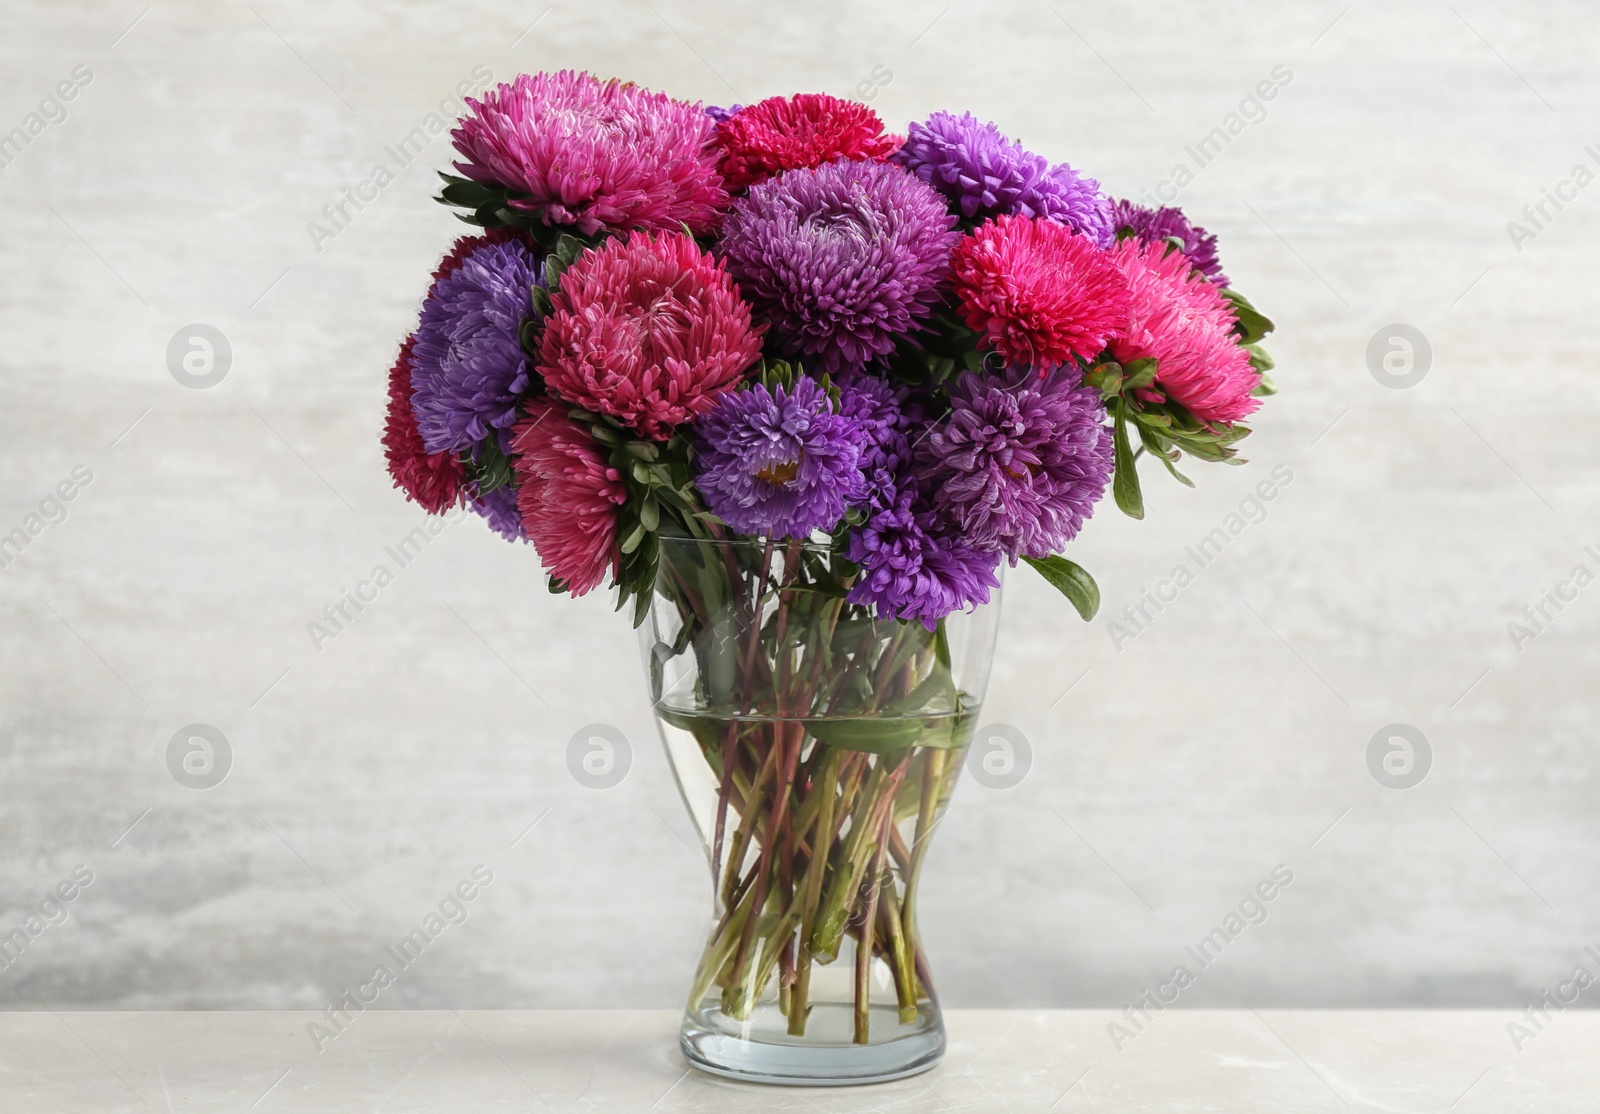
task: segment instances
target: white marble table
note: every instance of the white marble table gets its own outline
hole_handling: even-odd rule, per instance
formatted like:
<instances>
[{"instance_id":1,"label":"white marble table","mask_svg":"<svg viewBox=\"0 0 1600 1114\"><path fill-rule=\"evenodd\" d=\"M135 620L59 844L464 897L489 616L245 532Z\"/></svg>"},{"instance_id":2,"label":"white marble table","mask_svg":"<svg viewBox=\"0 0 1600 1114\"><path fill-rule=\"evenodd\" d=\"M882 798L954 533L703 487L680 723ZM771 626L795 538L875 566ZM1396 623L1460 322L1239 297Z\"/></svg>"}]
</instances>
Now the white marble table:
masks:
<instances>
[{"instance_id":1,"label":"white marble table","mask_svg":"<svg viewBox=\"0 0 1600 1114\"><path fill-rule=\"evenodd\" d=\"M1271 1112L1362 1110L1425 1112L1593 1111L1600 1078L1600 1016L1578 1011L1557 1014L1517 1050L1506 1028L1516 1017L1501 1011L1327 1011L1242 1009L1162 1012L1117 1050L1107 1030L1122 1015L1108 1011L953 1011L948 1018L952 1044L943 1065L924 1076L868 1088L794 1090L736 1085L688 1070L675 1048L676 1017L668 1011L374 1011L356 1015L343 1032L316 1049L307 1027L321 1019L311 1012L19 1012L0 1014L0 1110L44 1114L135 1111L383 1112L812 1110L823 1111L1058 1111L1093 1110Z\"/></svg>"}]
</instances>

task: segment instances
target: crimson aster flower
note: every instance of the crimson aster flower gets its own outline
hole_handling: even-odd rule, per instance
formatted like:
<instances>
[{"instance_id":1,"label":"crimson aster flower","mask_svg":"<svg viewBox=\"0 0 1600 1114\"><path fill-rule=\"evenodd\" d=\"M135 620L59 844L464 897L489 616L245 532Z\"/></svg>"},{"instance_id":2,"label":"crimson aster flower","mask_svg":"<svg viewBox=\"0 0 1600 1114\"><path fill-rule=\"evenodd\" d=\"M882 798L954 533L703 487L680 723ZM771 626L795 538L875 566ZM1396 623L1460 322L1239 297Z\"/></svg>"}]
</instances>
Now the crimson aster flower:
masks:
<instances>
[{"instance_id":1,"label":"crimson aster flower","mask_svg":"<svg viewBox=\"0 0 1600 1114\"><path fill-rule=\"evenodd\" d=\"M452 452L428 453L419 432L412 401L412 376L411 361L415 338L407 337L388 379L388 406L383 441L389 471L396 487L430 514L439 514L460 503L465 476L463 467Z\"/></svg>"},{"instance_id":2,"label":"crimson aster flower","mask_svg":"<svg viewBox=\"0 0 1600 1114\"><path fill-rule=\"evenodd\" d=\"M1261 379L1233 330L1238 316L1218 287L1200 277L1184 254L1163 241L1147 244L1136 238L1123 239L1110 254L1130 284L1130 311L1125 324L1108 345L1113 358L1123 363L1142 358L1157 359L1155 386L1203 421L1232 422L1248 416L1259 407L1261 399L1251 396Z\"/></svg>"},{"instance_id":3,"label":"crimson aster flower","mask_svg":"<svg viewBox=\"0 0 1600 1114\"><path fill-rule=\"evenodd\" d=\"M602 81L584 72L523 74L485 93L482 99L465 98L471 110L451 135L461 159L455 168L474 181L502 186L527 196L510 200L513 206L538 212L547 225L571 226L587 236L602 230L669 229L686 223L695 233L711 230L728 200L717 170L716 122L697 104L685 103L619 80Z\"/></svg>"},{"instance_id":4,"label":"crimson aster flower","mask_svg":"<svg viewBox=\"0 0 1600 1114\"><path fill-rule=\"evenodd\" d=\"M730 113L718 126L718 140L724 151L720 169L729 189L738 191L786 170L816 167L838 159L882 159L899 147L900 138L884 134L881 118L866 105L825 94L797 94L790 97L773 97Z\"/></svg>"},{"instance_id":5,"label":"crimson aster flower","mask_svg":"<svg viewBox=\"0 0 1600 1114\"><path fill-rule=\"evenodd\" d=\"M534 400L527 405L528 417L515 427L512 440L513 462L518 481L516 497L525 536L533 543L544 568L574 596L580 596L600 585L615 568L617 560L617 507L626 502L627 492L619 471L610 466L589 431L566 415L567 407L550 400Z\"/></svg>"},{"instance_id":6,"label":"crimson aster flower","mask_svg":"<svg viewBox=\"0 0 1600 1114\"><path fill-rule=\"evenodd\" d=\"M743 294L768 316L778 348L830 373L859 368L891 354L896 338L917 330L937 305L955 235L954 220L939 195L897 165L875 162L836 162L809 169L791 170L756 186L736 202L725 221L720 249Z\"/></svg>"},{"instance_id":7,"label":"crimson aster flower","mask_svg":"<svg viewBox=\"0 0 1600 1114\"><path fill-rule=\"evenodd\" d=\"M1066 363L1075 356L1092 357L1104 348L1108 337L1126 320L1129 306L1127 282L1104 249L1055 221L1000 215L962 239L953 252L951 263L959 309L967 325L979 333L979 347L996 349L1007 363L1024 363L1046 368Z\"/></svg>"},{"instance_id":8,"label":"crimson aster flower","mask_svg":"<svg viewBox=\"0 0 1600 1114\"><path fill-rule=\"evenodd\" d=\"M583 253L561 274L540 339L538 367L550 391L577 406L608 415L651 440L668 440L673 427L709 410L719 394L735 386L760 353L760 334L727 271L684 233L614 237Z\"/></svg>"},{"instance_id":9,"label":"crimson aster flower","mask_svg":"<svg viewBox=\"0 0 1600 1114\"><path fill-rule=\"evenodd\" d=\"M1024 365L1003 376L963 373L948 391L952 409L917 445L918 467L936 508L959 527L964 537L980 548L1000 548L1015 563L1019 557L1041 558L1060 552L1078 532L1109 484L1113 463L1112 436L1099 390L1083 385L1077 373L1052 370L1043 375Z\"/></svg>"}]
</instances>

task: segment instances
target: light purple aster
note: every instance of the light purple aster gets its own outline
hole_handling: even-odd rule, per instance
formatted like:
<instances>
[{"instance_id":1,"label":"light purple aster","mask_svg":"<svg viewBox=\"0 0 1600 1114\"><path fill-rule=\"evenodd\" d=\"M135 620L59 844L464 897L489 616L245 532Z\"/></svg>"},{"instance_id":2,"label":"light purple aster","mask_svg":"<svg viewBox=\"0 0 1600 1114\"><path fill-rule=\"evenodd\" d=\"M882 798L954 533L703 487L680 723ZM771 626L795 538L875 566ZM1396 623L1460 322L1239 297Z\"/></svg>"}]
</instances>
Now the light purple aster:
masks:
<instances>
[{"instance_id":1,"label":"light purple aster","mask_svg":"<svg viewBox=\"0 0 1600 1114\"><path fill-rule=\"evenodd\" d=\"M752 187L746 196L736 201L724 224L720 249L743 295L768 316L775 345L787 355L801 357L831 373L861 368L891 354L896 338L918 329L939 302L938 284L946 277L950 251L957 240L954 220L939 194L900 167L888 163L839 161L812 168L790 170Z\"/></svg>"},{"instance_id":2,"label":"light purple aster","mask_svg":"<svg viewBox=\"0 0 1600 1114\"><path fill-rule=\"evenodd\" d=\"M916 466L935 507L978 548L1000 548L1015 563L1019 557L1042 558L1058 552L1077 534L1108 486L1113 466L1112 430L1106 423L1100 391L1054 369L1044 375L1023 366L1002 377L963 373L948 391L952 409L918 444Z\"/></svg>"},{"instance_id":3,"label":"light purple aster","mask_svg":"<svg viewBox=\"0 0 1600 1114\"><path fill-rule=\"evenodd\" d=\"M932 114L925 123L911 123L905 145L893 158L959 205L963 217L975 223L1002 214L1049 219L1068 225L1104 248L1113 241L1109 203L1095 179L1084 177L1067 164L1054 165L1006 136L992 123L981 122L969 112L958 116L943 111Z\"/></svg>"},{"instance_id":4,"label":"light purple aster","mask_svg":"<svg viewBox=\"0 0 1600 1114\"><path fill-rule=\"evenodd\" d=\"M737 103L727 107L723 107L708 105L704 106L704 113L717 123L722 123L746 107Z\"/></svg>"},{"instance_id":5,"label":"light purple aster","mask_svg":"<svg viewBox=\"0 0 1600 1114\"><path fill-rule=\"evenodd\" d=\"M1125 229L1143 242L1171 241L1187 256L1192 266L1217 287L1227 287L1230 281L1222 271L1218 254L1216 237L1204 228L1193 224L1179 207L1148 208L1127 200L1117 200L1112 206L1112 228L1119 236Z\"/></svg>"},{"instance_id":6,"label":"light purple aster","mask_svg":"<svg viewBox=\"0 0 1600 1114\"><path fill-rule=\"evenodd\" d=\"M530 386L530 364L518 338L522 321L532 315L531 289L539 280L534 256L520 242L510 241L481 245L430 289L423 307L412 355L413 407L426 451L463 453L487 437L492 429L508 429L517 419L517 400Z\"/></svg>"},{"instance_id":7,"label":"light purple aster","mask_svg":"<svg viewBox=\"0 0 1600 1114\"><path fill-rule=\"evenodd\" d=\"M847 556L861 568L861 577L848 593L849 602L875 606L880 616L920 621L930 630L947 614L986 602L999 583L995 573L1001 554L996 550L981 550L952 530L934 511L920 504L914 483L877 492L867 521L853 530Z\"/></svg>"},{"instance_id":8,"label":"light purple aster","mask_svg":"<svg viewBox=\"0 0 1600 1114\"><path fill-rule=\"evenodd\" d=\"M816 381L800 376L789 389L753 383L745 389L722 394L713 409L695 422L698 484L709 508L740 534L775 538L806 538L814 531L832 529L851 505L863 499L866 490L859 457L868 436L856 419L836 413L831 399Z\"/></svg>"},{"instance_id":9,"label":"light purple aster","mask_svg":"<svg viewBox=\"0 0 1600 1114\"><path fill-rule=\"evenodd\" d=\"M522 540L525 536L523 531L521 515L518 506L516 489L508 484L481 496L469 489L468 502L474 511L484 518L492 529L502 537L510 541Z\"/></svg>"}]
</instances>

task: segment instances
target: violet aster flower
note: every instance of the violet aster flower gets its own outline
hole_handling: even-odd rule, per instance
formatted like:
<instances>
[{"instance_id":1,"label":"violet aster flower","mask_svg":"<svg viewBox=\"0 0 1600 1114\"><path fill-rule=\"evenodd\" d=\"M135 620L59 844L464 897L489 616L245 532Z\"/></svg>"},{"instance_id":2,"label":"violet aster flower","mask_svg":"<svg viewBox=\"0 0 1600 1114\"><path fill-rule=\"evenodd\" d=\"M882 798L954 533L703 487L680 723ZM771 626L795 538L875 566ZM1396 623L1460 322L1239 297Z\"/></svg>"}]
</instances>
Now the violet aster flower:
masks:
<instances>
[{"instance_id":1,"label":"violet aster flower","mask_svg":"<svg viewBox=\"0 0 1600 1114\"><path fill-rule=\"evenodd\" d=\"M456 268L432 286L425 301L412 352L412 398L421 437L427 452L466 452L496 429L509 428L517 419L517 399L529 388L530 367L518 337L522 321L533 314L530 289L541 281L533 256L520 242L509 241L476 247Z\"/></svg>"},{"instance_id":2,"label":"violet aster flower","mask_svg":"<svg viewBox=\"0 0 1600 1114\"><path fill-rule=\"evenodd\" d=\"M526 197L511 199L512 206L538 212L547 225L574 226L586 236L602 230L674 230L683 222L696 234L711 230L728 199L717 169L716 122L701 108L617 79L603 81L585 73L566 71L523 75L466 101L471 110L450 134L462 159L454 166L471 180L507 187Z\"/></svg>"},{"instance_id":3,"label":"violet aster flower","mask_svg":"<svg viewBox=\"0 0 1600 1114\"><path fill-rule=\"evenodd\" d=\"M963 373L949 391L951 410L917 445L917 466L934 506L960 529L964 537L979 548L1000 548L1015 563L1019 557L1042 558L1058 552L1077 534L1108 486L1112 468L1112 435L1098 389L1078 384L1076 376L1021 367L1002 377Z\"/></svg>"},{"instance_id":4,"label":"violet aster flower","mask_svg":"<svg viewBox=\"0 0 1600 1114\"><path fill-rule=\"evenodd\" d=\"M799 377L790 389L753 384L743 390L721 394L714 408L696 422L698 484L709 508L738 533L775 538L805 538L817 529L830 530L864 494L865 484L859 460L866 434L857 420L835 412L831 399L815 380Z\"/></svg>"},{"instance_id":5,"label":"violet aster flower","mask_svg":"<svg viewBox=\"0 0 1600 1114\"><path fill-rule=\"evenodd\" d=\"M909 401L909 387L892 385L882 378L862 373L845 376L838 381L841 414L856 421L862 429L863 439L860 467L870 486L892 482L892 477L878 478L879 471L886 469L892 472L899 462L909 458L908 430L912 422L920 418L920 408Z\"/></svg>"},{"instance_id":6,"label":"violet aster flower","mask_svg":"<svg viewBox=\"0 0 1600 1114\"><path fill-rule=\"evenodd\" d=\"M741 111L745 106L736 103L727 107L707 105L703 110L714 122L721 123Z\"/></svg>"},{"instance_id":7,"label":"violet aster flower","mask_svg":"<svg viewBox=\"0 0 1600 1114\"><path fill-rule=\"evenodd\" d=\"M896 338L917 329L939 302L938 284L946 277L955 221L936 192L900 167L888 163L844 161L788 171L755 186L734 205L724 225L720 249L743 295L767 314L776 346L787 355L805 358L831 373L860 367L891 354Z\"/></svg>"},{"instance_id":8,"label":"violet aster flower","mask_svg":"<svg viewBox=\"0 0 1600 1114\"><path fill-rule=\"evenodd\" d=\"M1179 207L1148 208L1127 200L1117 200L1112 207L1112 228L1119 235L1126 230L1143 242L1173 241L1188 259L1192 266L1215 286L1227 287L1231 282L1222 271L1218 254L1216 237L1201 226L1193 224Z\"/></svg>"},{"instance_id":9,"label":"violet aster flower","mask_svg":"<svg viewBox=\"0 0 1600 1114\"><path fill-rule=\"evenodd\" d=\"M506 540L515 541L525 539L517 493L514 487L506 484L482 496L469 488L468 502L474 511L484 518L492 529Z\"/></svg>"},{"instance_id":10,"label":"violet aster flower","mask_svg":"<svg viewBox=\"0 0 1600 1114\"><path fill-rule=\"evenodd\" d=\"M982 550L960 536L931 509L920 505L914 484L908 482L905 486L883 490L874 499L874 507L866 522L852 532L847 556L861 568L861 577L848 593L849 602L875 606L880 616L921 621L929 630L947 614L986 602L999 583L995 573L1001 555L998 550Z\"/></svg>"},{"instance_id":11,"label":"violet aster flower","mask_svg":"<svg viewBox=\"0 0 1600 1114\"><path fill-rule=\"evenodd\" d=\"M1006 136L992 123L983 123L970 113L957 116L943 111L932 114L925 123L912 123L904 146L893 158L958 204L963 217L975 223L1000 215L1047 218L1067 225L1105 248L1113 239L1109 203L1095 179L1084 177L1067 164L1053 165Z\"/></svg>"}]
</instances>

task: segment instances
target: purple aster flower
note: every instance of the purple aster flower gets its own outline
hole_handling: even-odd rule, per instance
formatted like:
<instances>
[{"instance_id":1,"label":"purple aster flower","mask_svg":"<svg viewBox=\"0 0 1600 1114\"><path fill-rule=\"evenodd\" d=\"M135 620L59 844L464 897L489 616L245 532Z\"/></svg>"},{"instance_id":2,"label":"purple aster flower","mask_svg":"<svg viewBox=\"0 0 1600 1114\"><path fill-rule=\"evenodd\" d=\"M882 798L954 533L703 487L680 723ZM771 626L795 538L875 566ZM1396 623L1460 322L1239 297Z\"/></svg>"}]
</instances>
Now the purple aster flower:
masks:
<instances>
[{"instance_id":1,"label":"purple aster flower","mask_svg":"<svg viewBox=\"0 0 1600 1114\"><path fill-rule=\"evenodd\" d=\"M1112 432L1099 391L1055 370L1042 375L1023 366L1002 377L963 373L949 390L951 410L917 446L917 471L936 508L978 548L1000 548L1014 563L1020 557L1042 558L1058 552L1077 534L1108 486L1113 464Z\"/></svg>"},{"instance_id":2,"label":"purple aster flower","mask_svg":"<svg viewBox=\"0 0 1600 1114\"><path fill-rule=\"evenodd\" d=\"M723 122L743 109L745 106L738 104L725 107L706 105L703 110L714 122L719 123Z\"/></svg>"},{"instance_id":3,"label":"purple aster flower","mask_svg":"<svg viewBox=\"0 0 1600 1114\"><path fill-rule=\"evenodd\" d=\"M517 401L530 384L529 361L518 338L522 321L533 314L530 289L540 281L534 256L518 241L485 244L471 252L457 267L433 285L425 301L412 355L413 403L422 440L428 452L464 452L487 437L492 429L506 429L517 420Z\"/></svg>"},{"instance_id":4,"label":"purple aster flower","mask_svg":"<svg viewBox=\"0 0 1600 1114\"><path fill-rule=\"evenodd\" d=\"M759 383L721 395L714 408L696 422L698 484L709 508L738 533L776 538L806 538L816 529L830 530L866 492L859 460L866 436L858 420L836 413L829 395L812 379L799 377L788 391L782 385L770 389Z\"/></svg>"},{"instance_id":5,"label":"purple aster flower","mask_svg":"<svg viewBox=\"0 0 1600 1114\"><path fill-rule=\"evenodd\" d=\"M1112 229L1117 235L1126 230L1143 242L1171 241L1188 257L1192 266L1215 286L1227 287L1230 281L1222 271L1218 255L1216 237L1201 226L1192 224L1180 208L1173 207L1149 208L1127 200L1118 200L1112 205Z\"/></svg>"},{"instance_id":6,"label":"purple aster flower","mask_svg":"<svg viewBox=\"0 0 1600 1114\"><path fill-rule=\"evenodd\" d=\"M931 631L939 619L958 610L986 602L999 583L995 573L1001 555L996 549L982 550L951 530L932 509L920 508L914 483L879 493L867 521L852 532L847 556L861 568L861 577L847 595L850 603L875 605L880 616L921 621Z\"/></svg>"},{"instance_id":7,"label":"purple aster flower","mask_svg":"<svg viewBox=\"0 0 1600 1114\"><path fill-rule=\"evenodd\" d=\"M904 386L895 386L876 376L860 373L845 376L838 380L840 414L858 421L864 435L859 467L871 486L892 483L894 470L909 457L908 429L921 418L921 408L910 399L910 389ZM879 471L887 471L888 475L878 477Z\"/></svg>"},{"instance_id":8,"label":"purple aster flower","mask_svg":"<svg viewBox=\"0 0 1600 1114\"><path fill-rule=\"evenodd\" d=\"M838 161L807 169L789 170L754 187L736 203L725 221L720 249L743 295L767 314L776 346L790 356L809 357L829 373L860 368L892 353L896 338L917 329L939 303L938 285L947 275L950 250L956 242L955 222L938 193L899 167L888 163Z\"/></svg>"},{"instance_id":9,"label":"purple aster flower","mask_svg":"<svg viewBox=\"0 0 1600 1114\"><path fill-rule=\"evenodd\" d=\"M959 205L962 215L975 223L1002 214L1049 219L1068 225L1104 248L1113 240L1109 203L1095 179L1084 177L1067 164L1051 166L1047 160L1008 138L992 123L983 123L970 113L957 116L943 111L932 114L925 123L911 123L905 145L893 158Z\"/></svg>"},{"instance_id":10,"label":"purple aster flower","mask_svg":"<svg viewBox=\"0 0 1600 1114\"><path fill-rule=\"evenodd\" d=\"M475 491L469 490L468 501L473 510L485 519L490 527L506 540L513 541L521 540L525 537L515 487L504 485L480 497Z\"/></svg>"}]
</instances>

